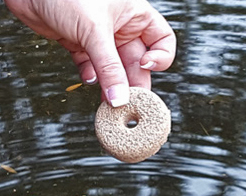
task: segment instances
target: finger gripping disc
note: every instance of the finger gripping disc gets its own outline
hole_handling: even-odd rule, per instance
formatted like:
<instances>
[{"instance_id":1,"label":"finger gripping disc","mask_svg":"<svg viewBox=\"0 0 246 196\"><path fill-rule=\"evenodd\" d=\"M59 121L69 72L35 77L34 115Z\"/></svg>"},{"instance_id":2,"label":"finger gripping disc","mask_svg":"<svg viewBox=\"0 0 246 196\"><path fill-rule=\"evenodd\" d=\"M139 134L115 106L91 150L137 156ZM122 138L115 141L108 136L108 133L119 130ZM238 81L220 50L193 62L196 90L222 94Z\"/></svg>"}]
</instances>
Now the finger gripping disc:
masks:
<instances>
[{"instance_id":1,"label":"finger gripping disc","mask_svg":"<svg viewBox=\"0 0 246 196\"><path fill-rule=\"evenodd\" d=\"M171 118L170 111L162 100L154 93L150 90L138 87L130 87L130 100L128 104L120 107L115 108L108 104L106 101L102 102L97 111L95 122L95 128L97 137L102 147L111 155L120 160L125 162L134 163L142 161L158 152L161 147L167 140L168 134L170 133L171 123ZM130 122L135 122L134 126L129 125Z\"/></svg>"}]
</instances>

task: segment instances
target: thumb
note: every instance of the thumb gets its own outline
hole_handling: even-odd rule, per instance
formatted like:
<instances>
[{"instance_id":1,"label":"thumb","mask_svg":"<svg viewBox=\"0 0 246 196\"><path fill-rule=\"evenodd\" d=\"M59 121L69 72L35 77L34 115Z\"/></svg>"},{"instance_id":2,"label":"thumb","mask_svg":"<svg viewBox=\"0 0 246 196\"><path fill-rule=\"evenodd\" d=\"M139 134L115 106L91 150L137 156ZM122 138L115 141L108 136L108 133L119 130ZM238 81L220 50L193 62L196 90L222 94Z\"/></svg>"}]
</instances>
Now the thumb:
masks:
<instances>
[{"instance_id":1,"label":"thumb","mask_svg":"<svg viewBox=\"0 0 246 196\"><path fill-rule=\"evenodd\" d=\"M94 33L90 34L90 39L87 44L85 49L88 54L96 72L98 77L98 80L101 86L103 92L108 102L114 107L118 107L127 104L129 101L129 85L126 73L121 61L115 45L114 36L113 32L111 33L103 33L102 29L99 30Z\"/></svg>"}]
</instances>

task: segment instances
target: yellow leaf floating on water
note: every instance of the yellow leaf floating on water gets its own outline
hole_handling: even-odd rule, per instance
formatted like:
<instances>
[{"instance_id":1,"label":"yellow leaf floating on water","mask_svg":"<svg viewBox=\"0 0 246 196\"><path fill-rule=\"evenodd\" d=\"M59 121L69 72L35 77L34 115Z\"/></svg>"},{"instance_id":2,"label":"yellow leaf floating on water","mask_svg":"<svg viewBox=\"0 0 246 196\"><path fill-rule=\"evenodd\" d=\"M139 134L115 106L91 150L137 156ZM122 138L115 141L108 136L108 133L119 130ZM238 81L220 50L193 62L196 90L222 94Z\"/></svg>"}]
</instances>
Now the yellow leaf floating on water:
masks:
<instances>
[{"instance_id":1,"label":"yellow leaf floating on water","mask_svg":"<svg viewBox=\"0 0 246 196\"><path fill-rule=\"evenodd\" d=\"M68 92L76 89L82 85L82 83L77 83L79 84L75 84L68 87L66 89L67 93Z\"/></svg>"},{"instance_id":2,"label":"yellow leaf floating on water","mask_svg":"<svg viewBox=\"0 0 246 196\"><path fill-rule=\"evenodd\" d=\"M2 168L10 173L17 173L16 170L15 170L9 166L5 165L1 165Z\"/></svg>"}]
</instances>

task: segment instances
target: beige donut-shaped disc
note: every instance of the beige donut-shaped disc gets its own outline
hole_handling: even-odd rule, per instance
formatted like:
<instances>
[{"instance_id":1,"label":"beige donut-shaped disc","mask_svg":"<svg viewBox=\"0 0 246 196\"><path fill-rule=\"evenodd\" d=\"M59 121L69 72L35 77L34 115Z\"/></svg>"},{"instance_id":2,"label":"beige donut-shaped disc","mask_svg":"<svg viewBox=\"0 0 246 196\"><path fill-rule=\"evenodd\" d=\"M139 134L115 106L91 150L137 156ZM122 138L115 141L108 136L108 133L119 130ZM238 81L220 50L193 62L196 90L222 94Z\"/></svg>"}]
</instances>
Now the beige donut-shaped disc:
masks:
<instances>
[{"instance_id":1,"label":"beige donut-shaped disc","mask_svg":"<svg viewBox=\"0 0 246 196\"><path fill-rule=\"evenodd\" d=\"M120 107L114 108L105 101L99 106L96 116L95 124L96 134L100 143L105 150L116 158L125 162L134 163L142 161L158 152L161 147L167 140L168 135L170 132L171 122L170 111L162 100L154 93L147 89L136 87L130 87L130 100L128 104ZM128 123L130 121L136 121L136 126L132 128L129 128Z\"/></svg>"}]
</instances>

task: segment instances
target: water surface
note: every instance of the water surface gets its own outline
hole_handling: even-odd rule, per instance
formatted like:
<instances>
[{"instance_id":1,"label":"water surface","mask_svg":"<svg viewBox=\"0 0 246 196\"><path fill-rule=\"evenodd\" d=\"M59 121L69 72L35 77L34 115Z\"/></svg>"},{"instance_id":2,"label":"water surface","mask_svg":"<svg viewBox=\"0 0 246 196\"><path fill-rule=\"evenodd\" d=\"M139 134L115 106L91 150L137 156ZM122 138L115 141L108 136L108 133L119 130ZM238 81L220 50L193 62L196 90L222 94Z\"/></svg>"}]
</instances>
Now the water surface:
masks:
<instances>
[{"instance_id":1,"label":"water surface","mask_svg":"<svg viewBox=\"0 0 246 196\"><path fill-rule=\"evenodd\" d=\"M8 165L16 170L18 174L11 174L0 168L0 195L67 196L97 195L142 196L246 196L246 54L246 1L240 0L227 1L221 0L175 0L171 1L151 0L151 4L165 16L175 31L178 41L178 48L177 57L172 67L167 72L156 72L152 74L152 90L164 100L172 112L172 132L168 141L156 155L139 164L129 164L123 163L106 154L101 148L94 133L94 121L95 113L100 103L100 91L99 86L84 86L70 93L65 92L65 88L80 81L77 70L67 52L54 42L37 35L11 15L0 0L0 160L1 164Z\"/></svg>"}]
</instances>

